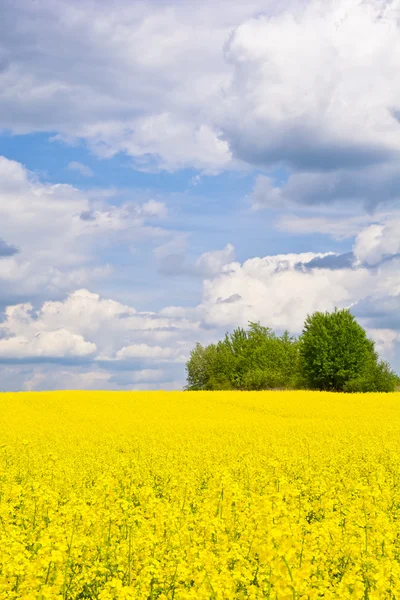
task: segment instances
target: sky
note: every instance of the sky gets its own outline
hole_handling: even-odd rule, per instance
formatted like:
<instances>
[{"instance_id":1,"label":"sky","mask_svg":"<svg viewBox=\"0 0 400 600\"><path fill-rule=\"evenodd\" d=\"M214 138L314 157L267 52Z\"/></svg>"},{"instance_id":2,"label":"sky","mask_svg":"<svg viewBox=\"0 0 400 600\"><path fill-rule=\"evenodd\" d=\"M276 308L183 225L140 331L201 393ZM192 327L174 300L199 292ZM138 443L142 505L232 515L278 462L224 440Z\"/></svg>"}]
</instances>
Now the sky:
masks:
<instances>
[{"instance_id":1,"label":"sky","mask_svg":"<svg viewBox=\"0 0 400 600\"><path fill-rule=\"evenodd\" d=\"M218 0L114 0L0 0L0 333L0 390L87 389L182 389L185 383L185 364L195 343L211 344L236 327L255 320L279 333L300 334L307 314L348 308L374 341L380 355L400 374L400 0Z\"/></svg>"}]
</instances>

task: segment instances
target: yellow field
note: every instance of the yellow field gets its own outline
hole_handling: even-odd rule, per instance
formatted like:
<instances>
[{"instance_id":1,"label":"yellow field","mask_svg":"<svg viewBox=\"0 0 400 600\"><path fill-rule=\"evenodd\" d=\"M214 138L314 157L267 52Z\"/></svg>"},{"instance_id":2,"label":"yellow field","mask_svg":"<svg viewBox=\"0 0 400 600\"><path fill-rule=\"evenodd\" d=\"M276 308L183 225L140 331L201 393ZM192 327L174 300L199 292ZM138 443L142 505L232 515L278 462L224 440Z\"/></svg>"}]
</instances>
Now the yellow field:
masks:
<instances>
[{"instance_id":1,"label":"yellow field","mask_svg":"<svg viewBox=\"0 0 400 600\"><path fill-rule=\"evenodd\" d=\"M39 393L0 394L0 599L101 599L128 598L141 600L267 598L274 600L349 598L364 599L400 598L400 394L350 395L302 392L222 393L168 393L51 392Z\"/></svg>"}]
</instances>

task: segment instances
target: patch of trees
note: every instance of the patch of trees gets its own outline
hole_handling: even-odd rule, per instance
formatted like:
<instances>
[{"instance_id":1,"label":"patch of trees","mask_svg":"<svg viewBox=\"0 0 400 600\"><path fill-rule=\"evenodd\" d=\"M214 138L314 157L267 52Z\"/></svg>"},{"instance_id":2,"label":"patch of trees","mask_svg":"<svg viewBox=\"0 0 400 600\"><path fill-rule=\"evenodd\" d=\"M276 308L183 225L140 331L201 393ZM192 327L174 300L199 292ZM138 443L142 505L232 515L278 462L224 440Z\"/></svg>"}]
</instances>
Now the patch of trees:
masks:
<instances>
[{"instance_id":1,"label":"patch of trees","mask_svg":"<svg viewBox=\"0 0 400 600\"><path fill-rule=\"evenodd\" d=\"M233 390L304 389L344 392L392 392L400 385L400 379L385 361L379 359L374 343L347 309L336 310L331 313L316 312L307 316L301 335L297 338L285 331L282 336L277 336L270 328L262 326L258 323L250 322L247 330L239 327L216 344L205 346L197 343L186 365L187 379L186 390Z\"/></svg>"}]
</instances>

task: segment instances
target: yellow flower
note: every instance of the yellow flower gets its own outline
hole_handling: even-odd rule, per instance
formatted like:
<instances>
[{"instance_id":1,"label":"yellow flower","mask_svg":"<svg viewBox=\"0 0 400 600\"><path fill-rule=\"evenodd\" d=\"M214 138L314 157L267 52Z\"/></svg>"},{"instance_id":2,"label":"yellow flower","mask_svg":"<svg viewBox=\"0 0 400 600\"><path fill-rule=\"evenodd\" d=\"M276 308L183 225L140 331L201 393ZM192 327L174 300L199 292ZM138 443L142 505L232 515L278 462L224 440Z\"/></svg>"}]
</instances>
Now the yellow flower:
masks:
<instances>
[{"instance_id":1,"label":"yellow flower","mask_svg":"<svg viewBox=\"0 0 400 600\"><path fill-rule=\"evenodd\" d=\"M370 600L394 596L400 587L400 539L398 535L400 466L400 394L347 395L313 392L112 393L108 392L1 394L0 440L6 450L0 453L0 600L38 600L97 595L100 600L145 600L152 596L161 600L257 599L268 597L308 599L364 597L367 587Z\"/></svg>"}]
</instances>

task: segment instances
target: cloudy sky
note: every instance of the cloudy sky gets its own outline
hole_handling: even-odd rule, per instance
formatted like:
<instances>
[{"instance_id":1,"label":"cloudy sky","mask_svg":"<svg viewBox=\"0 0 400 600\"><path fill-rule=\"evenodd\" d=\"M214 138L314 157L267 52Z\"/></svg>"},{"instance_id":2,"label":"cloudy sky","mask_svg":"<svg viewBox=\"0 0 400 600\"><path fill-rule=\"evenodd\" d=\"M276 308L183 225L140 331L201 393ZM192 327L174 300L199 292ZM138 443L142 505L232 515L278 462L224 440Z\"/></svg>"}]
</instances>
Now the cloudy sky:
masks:
<instances>
[{"instance_id":1,"label":"cloudy sky","mask_svg":"<svg viewBox=\"0 0 400 600\"><path fill-rule=\"evenodd\" d=\"M381 355L400 373L400 0L217 0L114 0L0 0L0 355L0 389L181 389L185 381L185 362L195 342L208 343L251 319L281 332L286 328L298 335L308 313L348 307L374 340Z\"/></svg>"}]
</instances>

